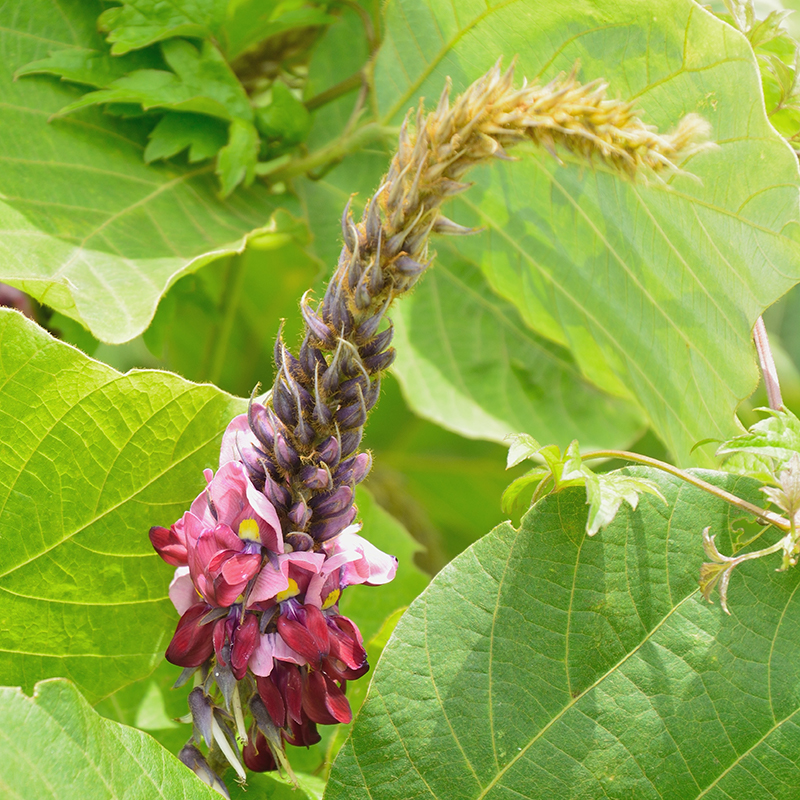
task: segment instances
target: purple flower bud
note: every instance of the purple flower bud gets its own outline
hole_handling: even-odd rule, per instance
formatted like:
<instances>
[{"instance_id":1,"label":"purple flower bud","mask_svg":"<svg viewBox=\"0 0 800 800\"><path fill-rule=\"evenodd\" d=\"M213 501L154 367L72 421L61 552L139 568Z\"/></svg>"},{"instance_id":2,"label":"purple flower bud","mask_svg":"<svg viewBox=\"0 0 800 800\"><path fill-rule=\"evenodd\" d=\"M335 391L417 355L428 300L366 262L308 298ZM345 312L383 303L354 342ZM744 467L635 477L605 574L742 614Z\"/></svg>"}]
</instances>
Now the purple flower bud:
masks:
<instances>
[{"instance_id":1,"label":"purple flower bud","mask_svg":"<svg viewBox=\"0 0 800 800\"><path fill-rule=\"evenodd\" d=\"M347 485L341 487L331 494L327 495L317 495L310 500L310 506L313 508L315 517L321 518L336 515L351 505L353 500L353 490Z\"/></svg>"},{"instance_id":2,"label":"purple flower bud","mask_svg":"<svg viewBox=\"0 0 800 800\"><path fill-rule=\"evenodd\" d=\"M362 275L354 292L354 299L356 307L361 311L365 310L370 306L372 299L369 289L369 270Z\"/></svg>"},{"instance_id":3,"label":"purple flower bud","mask_svg":"<svg viewBox=\"0 0 800 800\"><path fill-rule=\"evenodd\" d=\"M321 350L311 344L307 335L300 349L300 359L304 372L309 376L314 375L318 365L324 369L327 365L323 354Z\"/></svg>"},{"instance_id":4,"label":"purple flower bud","mask_svg":"<svg viewBox=\"0 0 800 800\"><path fill-rule=\"evenodd\" d=\"M274 432L269 420L267 409L263 406L253 402L252 397L248 409L248 423L251 430L267 452L272 451Z\"/></svg>"},{"instance_id":5,"label":"purple flower bud","mask_svg":"<svg viewBox=\"0 0 800 800\"><path fill-rule=\"evenodd\" d=\"M274 452L278 466L287 472L292 473L298 468L301 462L298 454L281 433L277 433L275 437Z\"/></svg>"},{"instance_id":6,"label":"purple flower bud","mask_svg":"<svg viewBox=\"0 0 800 800\"><path fill-rule=\"evenodd\" d=\"M372 462L372 455L367 451L347 459L341 463L334 474L334 480L336 484L345 485L353 483L357 484L364 480L371 468Z\"/></svg>"},{"instance_id":7,"label":"purple flower bud","mask_svg":"<svg viewBox=\"0 0 800 800\"><path fill-rule=\"evenodd\" d=\"M329 488L331 484L331 475L328 469L310 465L303 468L300 473L300 477L303 482L309 489L316 490L320 490Z\"/></svg>"},{"instance_id":8,"label":"purple flower bud","mask_svg":"<svg viewBox=\"0 0 800 800\"><path fill-rule=\"evenodd\" d=\"M209 697L206 696L202 688L198 686L189 693L187 700L190 711L191 711L193 724L196 730L202 737L205 741L206 745L210 746L213 740L212 724L213 714L213 705Z\"/></svg>"},{"instance_id":9,"label":"purple flower bud","mask_svg":"<svg viewBox=\"0 0 800 800\"><path fill-rule=\"evenodd\" d=\"M362 358L372 356L384 350L390 344L393 337L393 326L390 321L389 327L377 335L361 347L359 351Z\"/></svg>"},{"instance_id":10,"label":"purple flower bud","mask_svg":"<svg viewBox=\"0 0 800 800\"><path fill-rule=\"evenodd\" d=\"M301 303L301 312L304 320L309 329L325 346L330 347L335 340L334 334L329 327L310 307L307 303L305 294Z\"/></svg>"},{"instance_id":11,"label":"purple flower bud","mask_svg":"<svg viewBox=\"0 0 800 800\"><path fill-rule=\"evenodd\" d=\"M380 372L388 368L393 362L397 353L393 347L375 355L363 359L363 364L366 370L370 373Z\"/></svg>"},{"instance_id":12,"label":"purple flower bud","mask_svg":"<svg viewBox=\"0 0 800 800\"><path fill-rule=\"evenodd\" d=\"M309 551L313 549L314 541L312 537L308 534L300 531L292 531L285 536L285 542L291 546L294 551Z\"/></svg>"},{"instance_id":13,"label":"purple flower bud","mask_svg":"<svg viewBox=\"0 0 800 800\"><path fill-rule=\"evenodd\" d=\"M299 499L292 507L288 514L289 520L299 529L305 528L311 518L312 513L305 501Z\"/></svg>"},{"instance_id":14,"label":"purple flower bud","mask_svg":"<svg viewBox=\"0 0 800 800\"><path fill-rule=\"evenodd\" d=\"M272 397L272 401L275 412L284 424L290 427L294 427L298 422L296 402L290 391L283 381L279 380L275 384Z\"/></svg>"},{"instance_id":15,"label":"purple flower bud","mask_svg":"<svg viewBox=\"0 0 800 800\"><path fill-rule=\"evenodd\" d=\"M371 250L376 247L381 230L381 218L378 200L381 190L379 189L372 198L366 211L365 216L365 229L367 240L367 245Z\"/></svg>"},{"instance_id":16,"label":"purple flower bud","mask_svg":"<svg viewBox=\"0 0 800 800\"><path fill-rule=\"evenodd\" d=\"M430 260L426 265L416 261L406 254L401 254L391 265L394 270L404 277L410 277L414 278L418 276L431 264Z\"/></svg>"},{"instance_id":17,"label":"purple flower bud","mask_svg":"<svg viewBox=\"0 0 800 800\"><path fill-rule=\"evenodd\" d=\"M343 456L348 456L354 452L358 447L363 436L363 428L357 428L345 432L341 434L341 452Z\"/></svg>"},{"instance_id":18,"label":"purple flower bud","mask_svg":"<svg viewBox=\"0 0 800 800\"><path fill-rule=\"evenodd\" d=\"M317 453L320 463L325 463L332 469L336 467L339 462L341 453L340 443L335 436L331 436L320 444L317 449Z\"/></svg>"},{"instance_id":19,"label":"purple flower bud","mask_svg":"<svg viewBox=\"0 0 800 800\"><path fill-rule=\"evenodd\" d=\"M230 799L229 794L225 785L217 774L209 766L201 752L200 752L193 744L189 743L182 748L178 755L179 759L195 773L200 780L215 790L224 797Z\"/></svg>"},{"instance_id":20,"label":"purple flower bud","mask_svg":"<svg viewBox=\"0 0 800 800\"><path fill-rule=\"evenodd\" d=\"M367 417L367 409L363 397L359 401L351 405L340 407L334 416L341 427L347 429L361 427L365 424Z\"/></svg>"},{"instance_id":21,"label":"purple flower bud","mask_svg":"<svg viewBox=\"0 0 800 800\"><path fill-rule=\"evenodd\" d=\"M433 226L433 232L445 235L467 235L477 233L481 228L471 228L463 226L442 215L438 215Z\"/></svg>"},{"instance_id":22,"label":"purple flower bud","mask_svg":"<svg viewBox=\"0 0 800 800\"><path fill-rule=\"evenodd\" d=\"M343 404L348 404L360 399L368 388L368 383L367 378L362 374L360 374L343 382L339 387L339 401Z\"/></svg>"},{"instance_id":23,"label":"purple flower bud","mask_svg":"<svg viewBox=\"0 0 800 800\"><path fill-rule=\"evenodd\" d=\"M288 508L291 498L289 490L274 480L268 473L265 477L265 483L263 493L276 509L284 511Z\"/></svg>"},{"instance_id":24,"label":"purple flower bud","mask_svg":"<svg viewBox=\"0 0 800 800\"><path fill-rule=\"evenodd\" d=\"M354 505L340 514L323 520L315 520L310 527L309 532L317 542L323 542L333 538L343 531L344 529L352 523L357 513L357 509Z\"/></svg>"},{"instance_id":25,"label":"purple flower bud","mask_svg":"<svg viewBox=\"0 0 800 800\"><path fill-rule=\"evenodd\" d=\"M344 209L341 220L342 234L346 247L351 251L356 247L357 240L350 222L350 208L352 201L352 196L351 196Z\"/></svg>"}]
</instances>

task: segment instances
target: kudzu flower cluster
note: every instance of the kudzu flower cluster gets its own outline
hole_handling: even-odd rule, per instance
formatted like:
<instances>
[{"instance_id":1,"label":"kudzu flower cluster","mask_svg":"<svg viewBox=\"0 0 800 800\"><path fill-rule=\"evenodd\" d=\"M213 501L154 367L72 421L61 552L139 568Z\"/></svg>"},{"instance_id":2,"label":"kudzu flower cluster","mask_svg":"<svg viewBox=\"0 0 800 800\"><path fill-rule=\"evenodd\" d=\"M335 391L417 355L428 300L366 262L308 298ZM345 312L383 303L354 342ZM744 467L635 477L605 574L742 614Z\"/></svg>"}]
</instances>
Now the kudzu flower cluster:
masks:
<instances>
[{"instance_id":1,"label":"kudzu flower cluster","mask_svg":"<svg viewBox=\"0 0 800 800\"><path fill-rule=\"evenodd\" d=\"M393 363L392 327L385 314L395 299L411 289L430 264L429 234L462 234L472 232L440 214L440 203L470 187L461 180L470 167L495 158L508 159L507 148L528 139L555 154L557 146L631 176L644 167L657 172L699 148L706 127L697 117L685 117L674 134L661 137L637 118L629 104L605 98L603 83L581 86L572 74L544 86L513 87L513 69L502 74L499 63L450 105L447 86L434 112L409 114L401 129L398 150L380 187L366 205L362 220L354 223L349 202L342 217L343 246L336 271L321 301L301 300L306 335L295 356L279 336L275 350L277 376L266 406L251 400L248 413L233 419L224 435L218 472L206 472L207 487L172 528L153 527L150 540L164 560L177 567L169 594L181 616L166 659L201 677L188 698L196 733L181 758L210 783L225 791L212 768L226 765L223 757L244 777L241 761L252 770L268 770L285 763L283 744L310 745L319 740L316 726L351 720L345 685L369 669L358 627L337 610L342 591L353 584L382 584L393 579L397 563L358 534L354 490L371 469L371 454L358 451L367 417L379 398L381 373ZM212 749L208 762L196 746L202 738Z\"/></svg>"}]
</instances>

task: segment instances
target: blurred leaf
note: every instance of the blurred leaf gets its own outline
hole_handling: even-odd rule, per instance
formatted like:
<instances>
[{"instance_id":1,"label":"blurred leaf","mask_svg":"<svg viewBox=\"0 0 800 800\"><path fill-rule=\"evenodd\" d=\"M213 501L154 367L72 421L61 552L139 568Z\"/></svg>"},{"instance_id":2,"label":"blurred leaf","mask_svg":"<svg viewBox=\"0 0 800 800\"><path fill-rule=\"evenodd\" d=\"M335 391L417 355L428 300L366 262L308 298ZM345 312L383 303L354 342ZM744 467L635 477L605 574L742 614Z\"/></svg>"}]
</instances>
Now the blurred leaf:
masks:
<instances>
[{"instance_id":1,"label":"blurred leaf","mask_svg":"<svg viewBox=\"0 0 800 800\"><path fill-rule=\"evenodd\" d=\"M243 786L232 782L229 791L231 800L253 800L262 798L272 800L322 800L325 783L320 777L295 771L298 784L297 790L288 780L282 778L275 773L248 773L247 784Z\"/></svg>"},{"instance_id":2,"label":"blurred leaf","mask_svg":"<svg viewBox=\"0 0 800 800\"><path fill-rule=\"evenodd\" d=\"M167 112L149 134L149 141L144 153L144 160L148 163L157 160L171 158L189 147L188 160L190 164L214 157L225 144L228 138L225 126L213 118L205 115L185 113Z\"/></svg>"},{"instance_id":3,"label":"blurred leaf","mask_svg":"<svg viewBox=\"0 0 800 800\"><path fill-rule=\"evenodd\" d=\"M73 684L62 678L37 683L33 697L28 697L16 688L0 688L0 702L5 732L0 738L0 761L3 765L0 786L4 797L31 800L115 800L119 798L160 798L167 800L219 800L219 795L203 783L184 765L145 733L113 722L95 713Z\"/></svg>"},{"instance_id":4,"label":"blurred leaf","mask_svg":"<svg viewBox=\"0 0 800 800\"><path fill-rule=\"evenodd\" d=\"M179 281L165 296L145 337L150 351L161 358L166 367L193 381L215 383L233 394L247 397L259 381L265 388L271 385L274 375L274 345L282 319L286 319L282 333L287 343L295 349L300 342L302 323L298 310L300 297L320 275L320 267L288 234L282 244L273 250L269 245L281 243L276 235L251 245L244 254L226 262L219 261Z\"/></svg>"},{"instance_id":5,"label":"blurred leaf","mask_svg":"<svg viewBox=\"0 0 800 800\"><path fill-rule=\"evenodd\" d=\"M755 389L756 375L750 332L757 315L800 279L798 161L767 121L752 51L744 38L688 0L602 2L572 5L567 16L553 3L529 2L523 16L516 5L499 2L459 8L418 0L398 0L387 6L386 36L374 67L376 95L383 123L397 123L419 96L437 98L448 75L459 92L496 61L498 54L517 55L517 75L546 81L579 63L578 79L609 81L611 96L633 99L647 122L666 132L686 113L697 112L710 122L720 149L694 157L665 184L623 181L603 168L575 164L562 168L546 154L520 151L521 161L474 172L475 187L445 212L463 224L485 226L488 232L459 241L458 256L479 265L493 289L519 309L527 325L570 350L585 377L613 394L635 398L679 463L711 457L690 449L697 440L712 436L722 439L735 433L733 418L737 403Z\"/></svg>"},{"instance_id":6,"label":"blurred leaf","mask_svg":"<svg viewBox=\"0 0 800 800\"><path fill-rule=\"evenodd\" d=\"M48 0L37 4L15 0L6 6L7 22L0 32L0 42L7 56L0 64L0 99L5 109L0 120L0 134L5 144L0 182L0 222L5 232L0 249L0 280L24 290L56 310L82 323L101 341L126 342L147 327L162 293L178 278L212 260L241 250L252 231L265 234L276 231L270 217L280 205L299 213L295 198L271 196L263 185L240 190L226 202L220 202L211 166L183 167L173 163L145 165L141 157L152 122L145 120L120 120L91 109L48 124L48 117L81 94L81 89L45 76L29 76L13 82L14 70L61 47L104 48L95 28L101 4L90 1L57 6Z\"/></svg>"},{"instance_id":7,"label":"blurred leaf","mask_svg":"<svg viewBox=\"0 0 800 800\"><path fill-rule=\"evenodd\" d=\"M57 51L47 58L34 61L19 68L15 74L15 78L35 74L49 74L57 76L63 80L98 87L106 87L118 79L136 70L163 68L164 64L159 52L152 50L115 57L104 51L75 47Z\"/></svg>"},{"instance_id":8,"label":"blurred leaf","mask_svg":"<svg viewBox=\"0 0 800 800\"><path fill-rule=\"evenodd\" d=\"M255 111L255 122L258 129L268 142L276 140L283 146L290 146L302 143L308 134L311 122L309 113L303 103L296 99L287 86L281 82L277 81L272 85L272 99L270 104Z\"/></svg>"},{"instance_id":9,"label":"blurred leaf","mask_svg":"<svg viewBox=\"0 0 800 800\"><path fill-rule=\"evenodd\" d=\"M500 496L513 475L505 471L505 448L495 443L467 440L418 417L407 408L396 380L388 376L383 381L381 399L367 426L365 443L373 452L376 461L365 485L378 502L400 521L428 551L417 560L425 570L434 573L489 529L506 518L500 507Z\"/></svg>"},{"instance_id":10,"label":"blurred leaf","mask_svg":"<svg viewBox=\"0 0 800 800\"><path fill-rule=\"evenodd\" d=\"M227 17L219 33L223 48L229 60L233 60L265 39L296 29L330 24L335 18L325 13L324 9L303 0L231 0L228 4Z\"/></svg>"},{"instance_id":11,"label":"blurred leaf","mask_svg":"<svg viewBox=\"0 0 800 800\"><path fill-rule=\"evenodd\" d=\"M199 51L192 43L182 39L174 39L161 43L162 56L172 71L148 69L137 70L114 81L106 88L91 92L60 110L59 115L64 115L86 107L107 103L138 103L145 109L162 108L206 114L228 120L252 121L253 111L246 93L220 52L211 42L203 42Z\"/></svg>"},{"instance_id":12,"label":"blurred leaf","mask_svg":"<svg viewBox=\"0 0 800 800\"><path fill-rule=\"evenodd\" d=\"M118 55L173 37L183 36L203 38L210 36L217 29L224 18L228 0L171 0L167 2L160 0L122 0L122 6L110 8L103 12L98 21L99 29L108 33L107 40L112 46L111 54Z\"/></svg>"},{"instance_id":13,"label":"blurred leaf","mask_svg":"<svg viewBox=\"0 0 800 800\"><path fill-rule=\"evenodd\" d=\"M170 572L151 548L146 532L152 524L168 524L177 519L204 485L202 469L217 466L220 437L227 423L245 404L211 386L196 386L163 372L135 372L124 376L54 339L16 312L2 311L0 317L1 368L0 413L0 528L5 532L0 557L0 646L6 655L0 664L0 682L30 691L37 680L57 675L70 677L92 701L152 672L177 622L167 592Z\"/></svg>"},{"instance_id":14,"label":"blurred leaf","mask_svg":"<svg viewBox=\"0 0 800 800\"><path fill-rule=\"evenodd\" d=\"M625 509L602 535L588 539L583 491L574 489L549 497L527 514L519 530L502 524L444 569L404 615L384 653L352 735L334 765L325 795L327 800L402 800L413 797L452 799L513 797L545 800L606 797L657 800L794 798L800 791L800 730L794 723L800 708L800 679L795 643L800 632L799 571L777 573L764 562L742 565L730 585L730 617L700 597L696 576L703 558L699 532L708 524L724 538L739 511L703 492L654 470L634 469L630 474L656 481L670 506L644 498L636 513ZM754 481L705 471L702 477L755 501L758 494Z\"/></svg>"},{"instance_id":15,"label":"blurred leaf","mask_svg":"<svg viewBox=\"0 0 800 800\"><path fill-rule=\"evenodd\" d=\"M568 350L541 337L528 328L512 304L496 296L478 267L450 253L450 257L441 258L411 296L400 302L394 316L398 357L394 368L414 409L425 417L464 436L504 442L509 435L525 430L544 442L565 446L577 437L587 450L626 446L638 438L644 427L641 412L630 402L609 396L592 385L580 372Z\"/></svg>"},{"instance_id":16,"label":"blurred leaf","mask_svg":"<svg viewBox=\"0 0 800 800\"><path fill-rule=\"evenodd\" d=\"M247 121L237 119L230 123L230 134L228 144L220 150L215 171L220 180L222 197L227 197L241 182L246 186L250 186L255 178L255 168L258 156L259 146L259 136L253 124Z\"/></svg>"}]
</instances>

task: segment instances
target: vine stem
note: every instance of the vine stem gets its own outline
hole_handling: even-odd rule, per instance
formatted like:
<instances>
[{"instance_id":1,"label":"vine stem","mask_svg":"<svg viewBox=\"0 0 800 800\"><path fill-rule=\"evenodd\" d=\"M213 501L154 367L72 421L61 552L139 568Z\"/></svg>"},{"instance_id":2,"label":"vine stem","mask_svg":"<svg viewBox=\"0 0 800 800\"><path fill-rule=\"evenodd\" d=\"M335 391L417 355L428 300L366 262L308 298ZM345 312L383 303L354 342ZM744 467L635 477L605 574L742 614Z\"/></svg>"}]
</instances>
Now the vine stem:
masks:
<instances>
[{"instance_id":1,"label":"vine stem","mask_svg":"<svg viewBox=\"0 0 800 800\"><path fill-rule=\"evenodd\" d=\"M781 410L783 405L778 375L771 350L767 333L762 317L758 317L753 330L753 337L767 393L769 407L774 410Z\"/></svg>"},{"instance_id":2,"label":"vine stem","mask_svg":"<svg viewBox=\"0 0 800 800\"><path fill-rule=\"evenodd\" d=\"M581 455L582 460L604 459L615 458L635 462L658 469L674 476L756 517L760 522L771 525L786 532L792 530L790 521L775 513L748 502L725 490L715 486L691 474L665 462L646 456L627 451L615 450L600 450L586 453Z\"/></svg>"},{"instance_id":3,"label":"vine stem","mask_svg":"<svg viewBox=\"0 0 800 800\"><path fill-rule=\"evenodd\" d=\"M342 159L350 153L360 149L377 140L396 137L399 129L395 127L388 127L374 122L361 126L350 134L340 138L302 158L294 160L270 174L270 182L282 181L295 176L308 173Z\"/></svg>"}]
</instances>

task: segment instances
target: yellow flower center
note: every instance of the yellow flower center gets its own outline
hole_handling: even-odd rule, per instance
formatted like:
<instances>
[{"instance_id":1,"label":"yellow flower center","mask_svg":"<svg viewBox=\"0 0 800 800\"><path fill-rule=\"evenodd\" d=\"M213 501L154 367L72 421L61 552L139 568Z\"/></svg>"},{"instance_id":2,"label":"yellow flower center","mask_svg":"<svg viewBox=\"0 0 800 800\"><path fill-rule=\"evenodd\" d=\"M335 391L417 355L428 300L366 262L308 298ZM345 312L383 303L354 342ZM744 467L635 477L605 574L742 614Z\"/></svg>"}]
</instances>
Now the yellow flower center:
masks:
<instances>
[{"instance_id":1,"label":"yellow flower center","mask_svg":"<svg viewBox=\"0 0 800 800\"><path fill-rule=\"evenodd\" d=\"M260 543L261 539L257 522L253 519L245 519L240 522L238 533L240 539L247 541L254 541Z\"/></svg>"},{"instance_id":2,"label":"yellow flower center","mask_svg":"<svg viewBox=\"0 0 800 800\"><path fill-rule=\"evenodd\" d=\"M322 610L326 610L333 606L338 600L340 598L341 592L339 589L335 589L329 593L321 606Z\"/></svg>"},{"instance_id":3,"label":"yellow flower center","mask_svg":"<svg viewBox=\"0 0 800 800\"><path fill-rule=\"evenodd\" d=\"M295 580L289 578L289 585L287 589L281 592L276 595L276 601L281 602L295 596L301 593Z\"/></svg>"}]
</instances>

